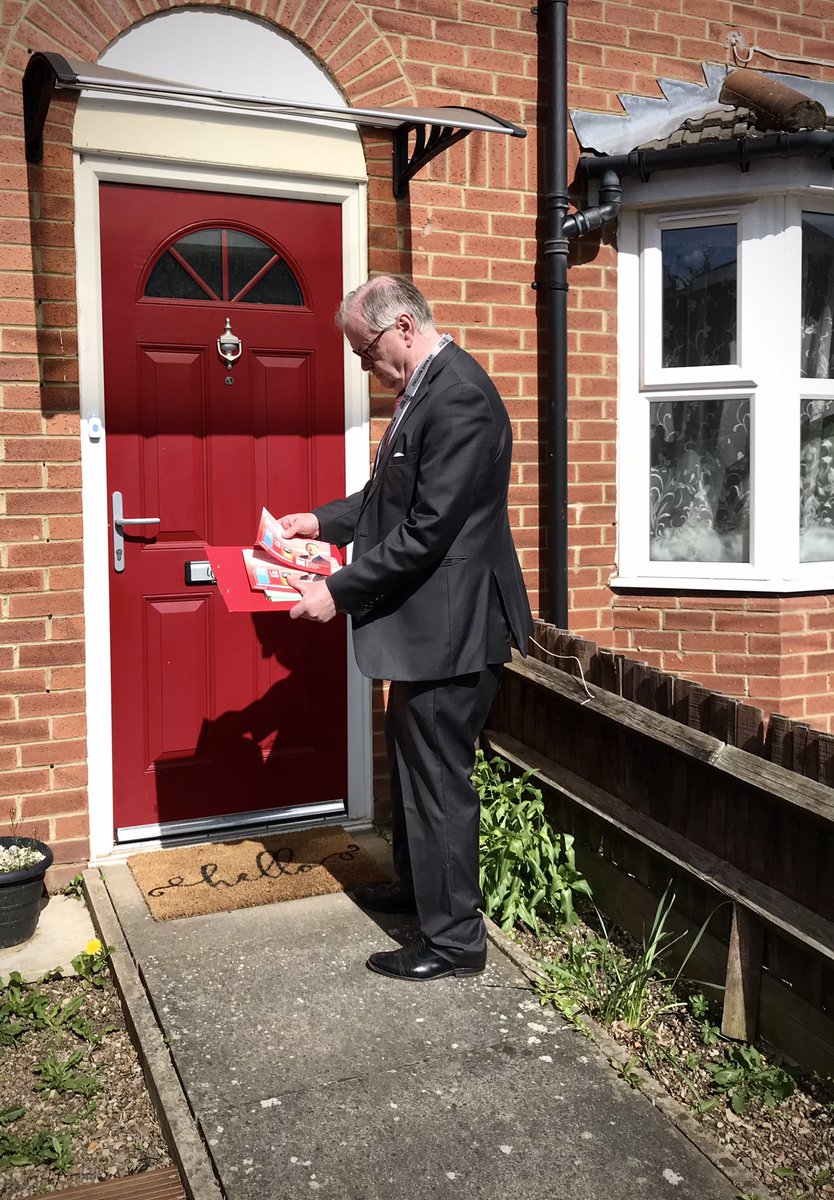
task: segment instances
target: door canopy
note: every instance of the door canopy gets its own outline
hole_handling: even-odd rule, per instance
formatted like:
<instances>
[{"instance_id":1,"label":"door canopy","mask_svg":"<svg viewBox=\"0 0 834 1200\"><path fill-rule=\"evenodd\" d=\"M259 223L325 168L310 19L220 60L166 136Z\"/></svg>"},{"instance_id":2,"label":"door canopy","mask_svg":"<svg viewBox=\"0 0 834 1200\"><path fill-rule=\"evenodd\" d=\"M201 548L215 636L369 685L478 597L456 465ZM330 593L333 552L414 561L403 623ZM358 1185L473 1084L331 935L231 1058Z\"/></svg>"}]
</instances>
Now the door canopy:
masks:
<instances>
[{"instance_id":1,"label":"door canopy","mask_svg":"<svg viewBox=\"0 0 834 1200\"><path fill-rule=\"evenodd\" d=\"M393 192L398 199L407 195L410 180L437 155L473 132L525 137L527 130L494 114L468 107L366 109L329 106L306 102L227 93L108 68L52 52L34 52L28 61L22 84L27 162L38 163L43 157L43 131L54 90L69 90L195 102L211 108L244 110L311 121L333 121L393 132Z\"/></svg>"}]
</instances>

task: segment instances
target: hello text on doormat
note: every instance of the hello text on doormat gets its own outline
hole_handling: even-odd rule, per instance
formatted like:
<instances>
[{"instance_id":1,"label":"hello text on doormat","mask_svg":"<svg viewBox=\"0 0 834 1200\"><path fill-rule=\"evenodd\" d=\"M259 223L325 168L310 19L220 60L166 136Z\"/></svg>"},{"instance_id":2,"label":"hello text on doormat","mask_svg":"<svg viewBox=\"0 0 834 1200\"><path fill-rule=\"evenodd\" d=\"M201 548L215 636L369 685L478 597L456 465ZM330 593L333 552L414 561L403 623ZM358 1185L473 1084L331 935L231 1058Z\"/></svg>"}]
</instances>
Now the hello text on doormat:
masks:
<instances>
[{"instance_id":1,"label":"hello text on doormat","mask_svg":"<svg viewBox=\"0 0 834 1200\"><path fill-rule=\"evenodd\" d=\"M225 911L347 890L364 883L382 881L386 876L367 852L351 840L341 825L231 843L208 844L135 854L127 862L155 920L162 920Z\"/></svg>"}]
</instances>

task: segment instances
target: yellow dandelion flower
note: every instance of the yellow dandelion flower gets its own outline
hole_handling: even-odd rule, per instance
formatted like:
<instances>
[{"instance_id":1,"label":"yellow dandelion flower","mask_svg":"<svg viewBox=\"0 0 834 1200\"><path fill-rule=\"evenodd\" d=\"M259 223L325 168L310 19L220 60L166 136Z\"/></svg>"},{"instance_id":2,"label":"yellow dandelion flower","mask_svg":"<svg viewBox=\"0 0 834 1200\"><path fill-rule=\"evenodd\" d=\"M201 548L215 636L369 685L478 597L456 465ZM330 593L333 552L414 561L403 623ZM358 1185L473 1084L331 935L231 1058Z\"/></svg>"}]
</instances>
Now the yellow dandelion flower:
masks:
<instances>
[{"instance_id":1,"label":"yellow dandelion flower","mask_svg":"<svg viewBox=\"0 0 834 1200\"><path fill-rule=\"evenodd\" d=\"M85 949L86 954L92 956L100 953L102 949L102 944L100 940L95 937L87 942Z\"/></svg>"}]
</instances>

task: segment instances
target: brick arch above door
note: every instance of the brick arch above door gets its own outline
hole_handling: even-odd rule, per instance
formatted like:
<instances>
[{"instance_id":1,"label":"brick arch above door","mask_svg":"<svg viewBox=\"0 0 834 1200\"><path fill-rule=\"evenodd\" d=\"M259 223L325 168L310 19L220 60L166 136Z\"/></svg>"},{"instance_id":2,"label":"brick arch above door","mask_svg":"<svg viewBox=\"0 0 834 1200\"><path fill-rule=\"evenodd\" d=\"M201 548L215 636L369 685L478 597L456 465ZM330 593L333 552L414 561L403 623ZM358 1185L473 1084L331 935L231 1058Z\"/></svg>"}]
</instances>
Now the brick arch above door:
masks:
<instances>
[{"instance_id":1,"label":"brick arch above door","mask_svg":"<svg viewBox=\"0 0 834 1200\"><path fill-rule=\"evenodd\" d=\"M230 0L213 11L226 11L257 19L292 36L325 68L351 106L374 107L415 102L414 91L388 37L353 0L328 0L322 8L318 3L303 3L288 13L280 11L277 20L271 10L288 8L274 2L260 4L261 11L249 9L244 0ZM197 0L173 6L152 0L143 12L136 0L122 0L125 14L134 17L118 23L112 16L121 14L113 5L92 10L81 0L65 0L60 15L49 11L37 0L24 0L17 22L0 48L0 91L14 96L19 107L20 78L32 50L53 50L88 60L99 57L121 34L150 17L188 7L206 7ZM37 9L38 24L31 19Z\"/></svg>"}]
</instances>

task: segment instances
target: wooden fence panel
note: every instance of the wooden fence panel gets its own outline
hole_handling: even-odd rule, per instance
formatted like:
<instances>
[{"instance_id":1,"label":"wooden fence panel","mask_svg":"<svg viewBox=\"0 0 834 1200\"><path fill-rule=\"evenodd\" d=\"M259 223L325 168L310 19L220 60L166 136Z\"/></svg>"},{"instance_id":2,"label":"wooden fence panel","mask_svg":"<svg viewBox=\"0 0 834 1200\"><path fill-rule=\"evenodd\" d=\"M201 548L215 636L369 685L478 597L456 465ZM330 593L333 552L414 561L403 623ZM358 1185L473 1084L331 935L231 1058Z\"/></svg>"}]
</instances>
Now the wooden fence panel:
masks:
<instances>
[{"instance_id":1,"label":"wooden fence panel","mask_svg":"<svg viewBox=\"0 0 834 1200\"><path fill-rule=\"evenodd\" d=\"M809 1044L819 1049L834 1026L834 889L830 886L834 857L834 797L819 779L834 770L834 738L778 715L765 726L761 711L681 680L670 687L662 673L589 646L579 660L613 687L621 680L624 697L597 685L592 704L585 703L577 673L547 664L544 655L509 666L489 724L560 767L576 780L570 800L548 799L559 807L558 825L658 900L672 878L677 907L696 931L709 914L725 945L729 945L732 904L725 900L717 912L714 887L764 920L763 975L788 987ZM670 846L687 845L700 867L690 875L679 859L639 832L663 829ZM687 728L656 708L678 711L683 703L691 723ZM745 987L752 959L739 951L736 964ZM557 653L570 652L571 642L558 633L549 642ZM576 804L576 787L591 789L584 809ZM594 796L607 796L611 814L631 814L614 819ZM747 1020L747 1008L735 1006L736 1018ZM769 1011L776 1011L773 992L767 992ZM749 753L750 744L759 747L767 757Z\"/></svg>"}]
</instances>

